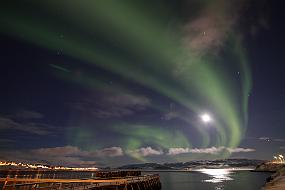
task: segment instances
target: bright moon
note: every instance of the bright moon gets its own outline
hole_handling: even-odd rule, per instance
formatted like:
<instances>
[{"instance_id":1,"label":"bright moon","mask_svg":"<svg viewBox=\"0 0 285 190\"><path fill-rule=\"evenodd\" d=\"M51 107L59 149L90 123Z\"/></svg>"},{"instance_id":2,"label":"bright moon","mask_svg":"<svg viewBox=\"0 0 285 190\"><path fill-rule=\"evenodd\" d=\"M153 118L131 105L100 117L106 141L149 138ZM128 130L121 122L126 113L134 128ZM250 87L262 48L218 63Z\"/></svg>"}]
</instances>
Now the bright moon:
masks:
<instances>
[{"instance_id":1,"label":"bright moon","mask_svg":"<svg viewBox=\"0 0 285 190\"><path fill-rule=\"evenodd\" d=\"M212 119L210 115L206 113L204 114L203 114L200 116L203 122L207 123L211 121Z\"/></svg>"}]
</instances>

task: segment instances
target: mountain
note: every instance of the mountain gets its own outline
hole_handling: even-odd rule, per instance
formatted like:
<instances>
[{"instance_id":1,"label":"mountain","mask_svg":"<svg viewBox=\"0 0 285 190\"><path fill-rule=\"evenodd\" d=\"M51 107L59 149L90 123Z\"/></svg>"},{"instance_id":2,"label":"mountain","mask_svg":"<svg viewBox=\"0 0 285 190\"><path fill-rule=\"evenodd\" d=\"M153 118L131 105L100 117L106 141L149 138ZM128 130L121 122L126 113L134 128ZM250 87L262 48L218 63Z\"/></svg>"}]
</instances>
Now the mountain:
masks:
<instances>
[{"instance_id":1,"label":"mountain","mask_svg":"<svg viewBox=\"0 0 285 190\"><path fill-rule=\"evenodd\" d=\"M242 168L240 167L254 168L258 165L264 162L264 160L260 160L240 159L224 159L222 160L207 160L191 161L187 162L169 163L157 164L159 163L151 163L133 164L125 165L118 168L119 169L134 169L153 170L187 170L191 169L210 168Z\"/></svg>"}]
</instances>

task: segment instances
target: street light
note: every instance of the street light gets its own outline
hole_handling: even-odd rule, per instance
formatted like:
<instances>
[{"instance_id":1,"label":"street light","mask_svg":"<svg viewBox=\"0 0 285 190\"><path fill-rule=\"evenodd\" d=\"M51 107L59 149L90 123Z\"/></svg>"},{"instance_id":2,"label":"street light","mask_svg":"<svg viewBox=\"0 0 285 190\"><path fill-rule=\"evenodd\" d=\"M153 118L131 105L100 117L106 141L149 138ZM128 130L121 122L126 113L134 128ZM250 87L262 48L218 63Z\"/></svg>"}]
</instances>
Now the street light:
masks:
<instances>
[{"instance_id":1,"label":"street light","mask_svg":"<svg viewBox=\"0 0 285 190\"><path fill-rule=\"evenodd\" d=\"M284 158L283 155L279 155L279 157L282 163L284 162Z\"/></svg>"}]
</instances>

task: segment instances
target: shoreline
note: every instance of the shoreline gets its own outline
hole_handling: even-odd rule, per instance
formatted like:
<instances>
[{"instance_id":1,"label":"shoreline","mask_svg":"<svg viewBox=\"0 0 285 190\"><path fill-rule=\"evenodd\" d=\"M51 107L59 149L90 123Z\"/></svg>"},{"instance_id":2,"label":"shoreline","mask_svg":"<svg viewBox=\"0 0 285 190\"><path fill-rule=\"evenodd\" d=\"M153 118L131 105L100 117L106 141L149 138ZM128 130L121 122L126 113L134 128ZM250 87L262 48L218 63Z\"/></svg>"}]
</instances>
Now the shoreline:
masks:
<instances>
[{"instance_id":1,"label":"shoreline","mask_svg":"<svg viewBox=\"0 0 285 190\"><path fill-rule=\"evenodd\" d=\"M266 190L284 190L285 188L285 165L283 165L280 169L275 172L277 173L272 174L268 179L267 177L267 181L266 184L265 184L263 189Z\"/></svg>"},{"instance_id":2,"label":"shoreline","mask_svg":"<svg viewBox=\"0 0 285 190\"><path fill-rule=\"evenodd\" d=\"M274 163L270 162L266 162L257 166L255 170L252 172L268 172L273 173L271 176L266 179L266 182L262 188L264 190L284 190L285 188L285 164Z\"/></svg>"},{"instance_id":3,"label":"shoreline","mask_svg":"<svg viewBox=\"0 0 285 190\"><path fill-rule=\"evenodd\" d=\"M0 172L92 172L101 172L120 171L132 171L151 172L198 172L202 170L224 170L237 171L241 171L260 172L271 172L269 171L255 171L255 169L253 168L201 168L197 169L166 169L168 170L160 169L162 170L156 169L131 169L107 170L97 170L91 171L93 170L87 171L83 171L65 170L32 170L14 169L0 169Z\"/></svg>"}]
</instances>

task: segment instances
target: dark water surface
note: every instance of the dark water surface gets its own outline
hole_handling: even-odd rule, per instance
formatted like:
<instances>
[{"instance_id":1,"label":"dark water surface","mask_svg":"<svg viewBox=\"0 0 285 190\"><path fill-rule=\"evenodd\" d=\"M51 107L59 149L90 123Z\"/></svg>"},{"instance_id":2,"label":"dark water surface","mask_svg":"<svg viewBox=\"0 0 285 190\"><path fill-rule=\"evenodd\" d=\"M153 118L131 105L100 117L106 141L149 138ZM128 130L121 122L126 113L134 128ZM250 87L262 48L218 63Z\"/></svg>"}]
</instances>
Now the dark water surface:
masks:
<instances>
[{"instance_id":1,"label":"dark water surface","mask_svg":"<svg viewBox=\"0 0 285 190\"><path fill-rule=\"evenodd\" d=\"M240 171L225 169L202 169L204 170L184 172L180 171L162 172L144 172L141 174L148 174L159 173L162 185L162 190L260 190L264 184L267 177L269 177L270 173L255 172L245 171ZM0 171L0 177L5 177L9 174L9 177L38 178L91 178L95 177L95 172L56 172L52 171L28 172L6 172Z\"/></svg>"},{"instance_id":2,"label":"dark water surface","mask_svg":"<svg viewBox=\"0 0 285 190\"><path fill-rule=\"evenodd\" d=\"M271 173L267 173L244 171L234 171L223 169L207 169L199 171L183 172L155 172L159 173L162 185L162 190L260 190L264 184L266 179ZM145 172L148 173L153 173L151 172Z\"/></svg>"}]
</instances>

